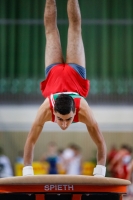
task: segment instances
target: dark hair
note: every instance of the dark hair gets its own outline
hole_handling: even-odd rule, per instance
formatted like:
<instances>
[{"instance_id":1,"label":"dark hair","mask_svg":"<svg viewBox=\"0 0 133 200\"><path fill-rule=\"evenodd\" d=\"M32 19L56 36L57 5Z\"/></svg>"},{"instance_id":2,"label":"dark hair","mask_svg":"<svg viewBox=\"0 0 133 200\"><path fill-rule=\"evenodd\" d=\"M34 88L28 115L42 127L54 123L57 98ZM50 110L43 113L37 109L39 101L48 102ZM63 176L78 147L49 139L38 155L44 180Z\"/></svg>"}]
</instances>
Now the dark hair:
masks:
<instances>
[{"instance_id":1,"label":"dark hair","mask_svg":"<svg viewBox=\"0 0 133 200\"><path fill-rule=\"evenodd\" d=\"M75 104L73 99L70 95L66 94L61 94L56 98L54 108L55 113L56 112L58 112L63 115L69 114L72 110L74 113L75 109Z\"/></svg>"}]
</instances>

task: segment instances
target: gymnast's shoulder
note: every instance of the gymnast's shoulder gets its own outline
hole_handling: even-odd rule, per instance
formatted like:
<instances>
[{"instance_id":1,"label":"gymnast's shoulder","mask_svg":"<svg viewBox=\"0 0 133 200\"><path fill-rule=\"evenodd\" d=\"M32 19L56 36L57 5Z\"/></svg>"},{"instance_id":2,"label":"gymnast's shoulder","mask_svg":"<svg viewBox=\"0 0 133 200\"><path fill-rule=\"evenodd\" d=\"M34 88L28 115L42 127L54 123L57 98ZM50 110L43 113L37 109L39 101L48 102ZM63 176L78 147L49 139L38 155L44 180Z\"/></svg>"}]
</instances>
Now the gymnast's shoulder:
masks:
<instances>
[{"instance_id":1,"label":"gymnast's shoulder","mask_svg":"<svg viewBox=\"0 0 133 200\"><path fill-rule=\"evenodd\" d=\"M91 125L96 123L96 121L94 117L93 113L89 105L85 99L83 97L80 102L80 107L78 115L79 117L79 121L86 124Z\"/></svg>"},{"instance_id":2,"label":"gymnast's shoulder","mask_svg":"<svg viewBox=\"0 0 133 200\"><path fill-rule=\"evenodd\" d=\"M38 110L38 114L42 116L43 119L45 119L45 121L50 121L51 119L51 112L49 100L47 97L42 104L40 106Z\"/></svg>"}]
</instances>

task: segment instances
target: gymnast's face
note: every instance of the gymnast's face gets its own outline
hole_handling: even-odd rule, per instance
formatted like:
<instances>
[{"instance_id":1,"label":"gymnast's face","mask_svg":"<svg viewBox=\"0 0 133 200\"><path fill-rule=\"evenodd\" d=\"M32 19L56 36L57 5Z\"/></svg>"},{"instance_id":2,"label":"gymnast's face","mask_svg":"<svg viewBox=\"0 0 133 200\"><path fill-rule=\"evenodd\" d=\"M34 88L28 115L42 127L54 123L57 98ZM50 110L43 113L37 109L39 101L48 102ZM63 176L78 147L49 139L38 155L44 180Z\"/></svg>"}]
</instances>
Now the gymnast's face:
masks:
<instances>
[{"instance_id":1,"label":"gymnast's face","mask_svg":"<svg viewBox=\"0 0 133 200\"><path fill-rule=\"evenodd\" d=\"M74 117L76 113L72 111L68 114L64 115L63 115L58 112L54 112L55 117L55 121L59 126L62 130L66 130L73 121Z\"/></svg>"}]
</instances>

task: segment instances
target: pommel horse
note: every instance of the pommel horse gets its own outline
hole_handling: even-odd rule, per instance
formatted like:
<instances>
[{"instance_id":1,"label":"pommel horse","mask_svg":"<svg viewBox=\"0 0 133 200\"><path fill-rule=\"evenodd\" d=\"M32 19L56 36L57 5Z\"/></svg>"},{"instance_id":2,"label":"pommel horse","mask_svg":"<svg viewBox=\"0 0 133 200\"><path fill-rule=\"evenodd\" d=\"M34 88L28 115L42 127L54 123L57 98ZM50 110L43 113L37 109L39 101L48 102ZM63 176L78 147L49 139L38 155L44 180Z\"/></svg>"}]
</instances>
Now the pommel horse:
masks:
<instances>
[{"instance_id":1,"label":"pommel horse","mask_svg":"<svg viewBox=\"0 0 133 200\"><path fill-rule=\"evenodd\" d=\"M105 178L99 177L80 175L73 176L67 175L34 175L36 176L31 176L3 178L0 179L0 200L23 200L78 200L122 200L123 196L127 191L127 186L131 184L130 181L122 179L111 178L103 177Z\"/></svg>"}]
</instances>

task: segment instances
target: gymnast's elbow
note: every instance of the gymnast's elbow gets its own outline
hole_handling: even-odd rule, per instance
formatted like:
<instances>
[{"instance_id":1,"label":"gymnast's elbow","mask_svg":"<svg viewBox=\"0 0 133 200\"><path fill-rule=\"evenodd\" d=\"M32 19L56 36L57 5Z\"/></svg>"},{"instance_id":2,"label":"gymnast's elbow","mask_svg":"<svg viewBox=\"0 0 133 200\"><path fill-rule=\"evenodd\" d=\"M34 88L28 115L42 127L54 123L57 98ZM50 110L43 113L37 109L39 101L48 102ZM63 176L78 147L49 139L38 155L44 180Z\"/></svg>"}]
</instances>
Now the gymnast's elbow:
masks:
<instances>
[{"instance_id":1,"label":"gymnast's elbow","mask_svg":"<svg viewBox=\"0 0 133 200\"><path fill-rule=\"evenodd\" d=\"M43 128L43 125L39 124L35 124L35 122L32 126L27 138L25 146L31 146L33 148L39 136L40 135Z\"/></svg>"},{"instance_id":2,"label":"gymnast's elbow","mask_svg":"<svg viewBox=\"0 0 133 200\"><path fill-rule=\"evenodd\" d=\"M97 122L96 122L90 126L87 126L88 131L93 140L97 146L99 148L104 150L105 152L106 150L106 145L102 132L101 132Z\"/></svg>"}]
</instances>

